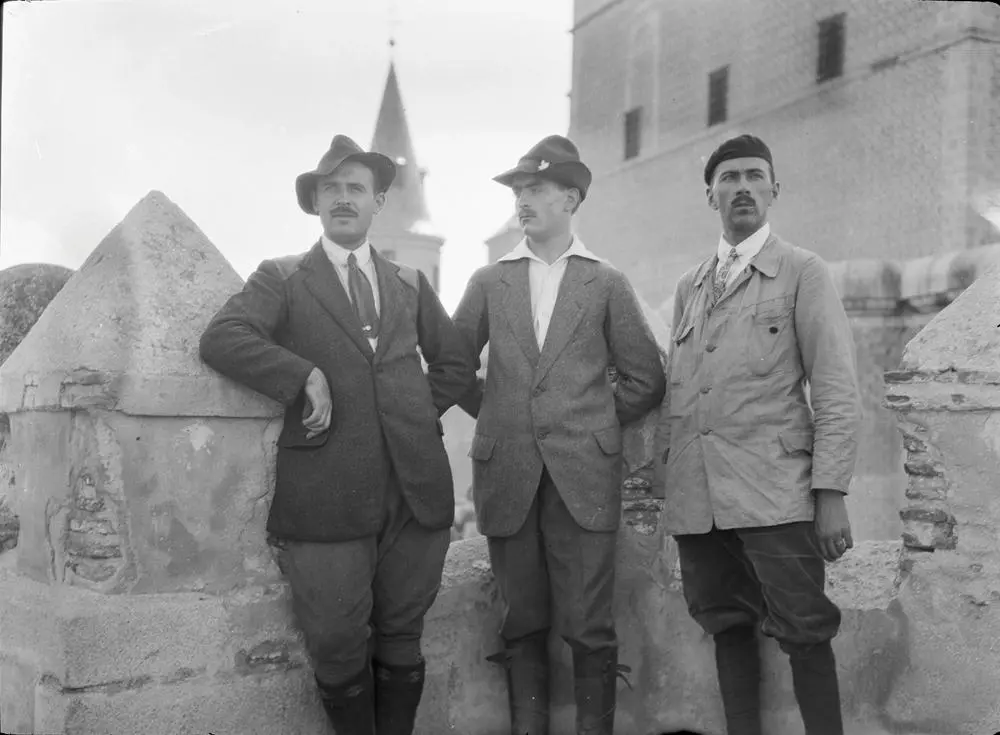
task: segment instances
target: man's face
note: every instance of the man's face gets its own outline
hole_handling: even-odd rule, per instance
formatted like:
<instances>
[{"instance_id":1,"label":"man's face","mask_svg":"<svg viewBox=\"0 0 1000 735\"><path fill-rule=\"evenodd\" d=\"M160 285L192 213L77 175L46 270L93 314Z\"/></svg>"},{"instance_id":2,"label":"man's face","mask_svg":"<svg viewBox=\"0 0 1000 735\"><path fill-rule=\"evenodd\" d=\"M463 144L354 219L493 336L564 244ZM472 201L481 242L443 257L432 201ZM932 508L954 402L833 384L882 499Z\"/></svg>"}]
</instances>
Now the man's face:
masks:
<instances>
[{"instance_id":1,"label":"man's face","mask_svg":"<svg viewBox=\"0 0 1000 735\"><path fill-rule=\"evenodd\" d=\"M347 246L358 245L365 240L374 215L378 213L384 205L385 193L375 193L374 174L369 168L355 161L347 161L327 176L317 179L314 192L314 206L321 220L327 238L340 245Z\"/></svg>"},{"instance_id":2,"label":"man's face","mask_svg":"<svg viewBox=\"0 0 1000 735\"><path fill-rule=\"evenodd\" d=\"M716 167L711 185L707 191L709 205L720 213L724 231L745 237L753 233L765 223L769 207L778 194L778 184L772 180L772 169L765 159L748 157L725 160Z\"/></svg>"},{"instance_id":3,"label":"man's face","mask_svg":"<svg viewBox=\"0 0 1000 735\"><path fill-rule=\"evenodd\" d=\"M545 240L555 234L569 230L573 212L579 201L579 192L575 189L565 189L552 181L530 174L518 174L514 180L511 187L515 197L516 214L523 231L528 238L535 240Z\"/></svg>"}]
</instances>

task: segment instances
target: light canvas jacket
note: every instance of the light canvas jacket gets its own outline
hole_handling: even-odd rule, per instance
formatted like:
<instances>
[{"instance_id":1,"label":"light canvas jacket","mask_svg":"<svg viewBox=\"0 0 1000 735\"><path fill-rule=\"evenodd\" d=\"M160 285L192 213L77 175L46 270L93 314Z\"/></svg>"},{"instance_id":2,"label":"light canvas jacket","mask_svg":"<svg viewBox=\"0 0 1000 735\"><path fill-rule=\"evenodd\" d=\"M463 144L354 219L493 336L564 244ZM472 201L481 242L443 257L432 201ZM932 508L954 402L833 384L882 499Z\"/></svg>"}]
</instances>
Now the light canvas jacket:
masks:
<instances>
[{"instance_id":1,"label":"light canvas jacket","mask_svg":"<svg viewBox=\"0 0 1000 735\"><path fill-rule=\"evenodd\" d=\"M668 361L668 387L656 433L655 483L666 498L660 528L670 534L706 533L715 525L721 529L774 525L814 519L814 488L847 491L855 468L860 411L851 328L827 266L817 255L789 244L772 234L761 250L722 295L714 309L710 309L716 254L681 277L675 295L671 349Z\"/></svg>"}]
</instances>

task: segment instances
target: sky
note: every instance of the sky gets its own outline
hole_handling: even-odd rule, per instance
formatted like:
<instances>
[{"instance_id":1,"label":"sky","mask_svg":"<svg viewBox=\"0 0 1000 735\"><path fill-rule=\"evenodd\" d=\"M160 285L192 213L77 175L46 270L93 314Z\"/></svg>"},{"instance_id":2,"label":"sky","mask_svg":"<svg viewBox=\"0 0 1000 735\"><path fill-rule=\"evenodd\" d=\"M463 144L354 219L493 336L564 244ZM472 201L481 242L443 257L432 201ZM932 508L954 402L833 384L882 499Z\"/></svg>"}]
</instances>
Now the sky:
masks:
<instances>
[{"instance_id":1,"label":"sky","mask_svg":"<svg viewBox=\"0 0 1000 735\"><path fill-rule=\"evenodd\" d=\"M368 149L392 53L419 165L428 170L425 185L433 228L447 239L442 252L441 297L449 311L456 306L471 272L486 262L485 241L513 212L510 193L490 178L513 165L538 139L568 130L572 42L572 0L46 0L3 3L2 101L0 113L0 269L24 262L47 262L77 268L106 235L149 190L161 190L195 222L244 278L265 258L306 251L319 235L319 219L303 214L294 200L294 178L315 166L336 132L348 135Z\"/></svg>"}]
</instances>

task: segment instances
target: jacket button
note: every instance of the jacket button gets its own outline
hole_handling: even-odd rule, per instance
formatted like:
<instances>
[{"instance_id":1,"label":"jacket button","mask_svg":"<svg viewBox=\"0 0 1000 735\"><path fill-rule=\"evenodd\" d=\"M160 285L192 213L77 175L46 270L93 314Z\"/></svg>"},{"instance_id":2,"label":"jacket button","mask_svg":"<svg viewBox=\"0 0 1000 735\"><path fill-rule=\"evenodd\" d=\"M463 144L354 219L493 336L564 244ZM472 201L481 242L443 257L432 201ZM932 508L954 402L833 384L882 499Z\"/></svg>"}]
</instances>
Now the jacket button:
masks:
<instances>
[{"instance_id":1,"label":"jacket button","mask_svg":"<svg viewBox=\"0 0 1000 735\"><path fill-rule=\"evenodd\" d=\"M702 394L706 394L710 392L711 390L711 386L703 386L700 391Z\"/></svg>"},{"instance_id":2,"label":"jacket button","mask_svg":"<svg viewBox=\"0 0 1000 735\"><path fill-rule=\"evenodd\" d=\"M715 351L717 346L713 343L706 346L706 351L710 353Z\"/></svg>"},{"instance_id":3,"label":"jacket button","mask_svg":"<svg viewBox=\"0 0 1000 735\"><path fill-rule=\"evenodd\" d=\"M540 386L535 388L532 392L532 395L537 397L538 396L542 394L545 390L543 387Z\"/></svg>"},{"instance_id":4,"label":"jacket button","mask_svg":"<svg viewBox=\"0 0 1000 735\"><path fill-rule=\"evenodd\" d=\"M548 435L548 431L544 430L539 430L537 433L537 438L540 440L544 440Z\"/></svg>"},{"instance_id":5,"label":"jacket button","mask_svg":"<svg viewBox=\"0 0 1000 735\"><path fill-rule=\"evenodd\" d=\"M701 433L702 435L706 435L710 434L712 430L711 429L706 427L706 428L701 429Z\"/></svg>"}]
</instances>

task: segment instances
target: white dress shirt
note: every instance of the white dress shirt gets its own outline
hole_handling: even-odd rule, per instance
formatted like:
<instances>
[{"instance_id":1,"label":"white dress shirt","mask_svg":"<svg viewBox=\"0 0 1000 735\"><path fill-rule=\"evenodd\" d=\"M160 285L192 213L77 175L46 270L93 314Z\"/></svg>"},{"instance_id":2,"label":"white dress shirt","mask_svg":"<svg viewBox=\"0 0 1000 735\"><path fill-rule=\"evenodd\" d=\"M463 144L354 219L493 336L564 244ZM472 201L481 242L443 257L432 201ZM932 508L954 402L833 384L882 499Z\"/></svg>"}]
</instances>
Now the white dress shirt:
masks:
<instances>
[{"instance_id":1,"label":"white dress shirt","mask_svg":"<svg viewBox=\"0 0 1000 735\"><path fill-rule=\"evenodd\" d=\"M763 226L736 246L737 256L729 272L726 284L726 289L732 284L749 263L759 252L770 235L770 224L766 222ZM723 234L720 238L718 249L718 263L716 269L717 273L721 270L722 266L729 256L732 247Z\"/></svg>"},{"instance_id":2,"label":"white dress shirt","mask_svg":"<svg viewBox=\"0 0 1000 735\"><path fill-rule=\"evenodd\" d=\"M348 257L354 252L360 269L368 279L371 285L375 304L376 314L380 316L380 298L378 282L372 255L372 248L368 240L354 251L342 247L330 240L323 233L321 240L323 249L332 264L349 299L353 303L349 281ZM367 338L374 352L378 342L377 338Z\"/></svg>"},{"instance_id":3,"label":"white dress shirt","mask_svg":"<svg viewBox=\"0 0 1000 735\"><path fill-rule=\"evenodd\" d=\"M569 248L560 255L552 264L548 264L533 252L524 239L509 253L499 259L500 262L521 260L525 258L529 260L529 286L533 324L539 349L543 346L556 303L561 282L566 270L570 256L576 256L603 263L603 260L588 250L580 239L574 236Z\"/></svg>"}]
</instances>

